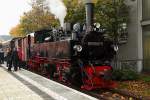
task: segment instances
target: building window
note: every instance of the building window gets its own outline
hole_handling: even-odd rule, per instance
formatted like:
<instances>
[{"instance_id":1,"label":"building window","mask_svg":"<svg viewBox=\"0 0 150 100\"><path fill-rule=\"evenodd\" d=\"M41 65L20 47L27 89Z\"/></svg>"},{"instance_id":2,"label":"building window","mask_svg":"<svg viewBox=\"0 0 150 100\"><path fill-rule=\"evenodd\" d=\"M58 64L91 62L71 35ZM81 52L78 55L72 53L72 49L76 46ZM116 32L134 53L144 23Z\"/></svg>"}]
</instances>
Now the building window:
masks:
<instances>
[{"instance_id":1,"label":"building window","mask_svg":"<svg viewBox=\"0 0 150 100\"><path fill-rule=\"evenodd\" d=\"M144 71L149 71L150 73L150 26L148 25L149 26L144 26L143 29L143 59Z\"/></svg>"},{"instance_id":2,"label":"building window","mask_svg":"<svg viewBox=\"0 0 150 100\"><path fill-rule=\"evenodd\" d=\"M150 0L142 0L142 5L143 9L142 7L142 12L143 20L150 20Z\"/></svg>"}]
</instances>

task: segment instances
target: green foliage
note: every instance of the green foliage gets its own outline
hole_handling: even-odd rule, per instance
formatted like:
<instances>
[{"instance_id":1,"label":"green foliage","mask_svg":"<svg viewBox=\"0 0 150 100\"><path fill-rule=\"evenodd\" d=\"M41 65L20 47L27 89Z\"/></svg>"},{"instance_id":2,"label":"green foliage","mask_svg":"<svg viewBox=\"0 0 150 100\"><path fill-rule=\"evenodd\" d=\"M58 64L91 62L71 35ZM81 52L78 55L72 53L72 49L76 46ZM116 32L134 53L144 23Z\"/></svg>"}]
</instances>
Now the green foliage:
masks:
<instances>
[{"instance_id":1,"label":"green foliage","mask_svg":"<svg viewBox=\"0 0 150 100\"><path fill-rule=\"evenodd\" d=\"M129 15L128 13L129 9L127 5L126 7L125 0L98 0L95 6L95 21L100 23L101 25L107 29L109 34L115 38L119 36L119 35L118 31L121 26L122 23L128 23L128 18L129 20L128 15Z\"/></svg>"},{"instance_id":2,"label":"green foliage","mask_svg":"<svg viewBox=\"0 0 150 100\"><path fill-rule=\"evenodd\" d=\"M73 0L71 1L67 0L63 0L65 4L65 5L67 8L67 14L65 18L66 23L67 22L74 23L78 22L81 23L85 23L85 6L82 1L81 3L81 0Z\"/></svg>"},{"instance_id":3,"label":"green foliage","mask_svg":"<svg viewBox=\"0 0 150 100\"><path fill-rule=\"evenodd\" d=\"M133 80L137 80L139 78L139 74L133 70L129 69L124 69L120 70L114 70L112 73L112 78L115 80L120 81Z\"/></svg>"},{"instance_id":4,"label":"green foliage","mask_svg":"<svg viewBox=\"0 0 150 100\"><path fill-rule=\"evenodd\" d=\"M149 83L150 81L150 76L146 75L141 75L140 78L140 80L144 80L142 81Z\"/></svg>"},{"instance_id":5,"label":"green foliage","mask_svg":"<svg viewBox=\"0 0 150 100\"><path fill-rule=\"evenodd\" d=\"M121 35L119 31L121 30L123 22L127 24L129 19L129 7L125 4L125 0L96 0L94 11L94 22L99 22L106 30L107 28L107 32L111 37L113 39L118 39ZM82 0L63 0L67 8L67 15L65 19L66 22L76 23L77 22L81 23L85 23L85 6L83 2L80 1Z\"/></svg>"},{"instance_id":6,"label":"green foliage","mask_svg":"<svg viewBox=\"0 0 150 100\"><path fill-rule=\"evenodd\" d=\"M95 5L94 13L95 17L94 18L94 22L99 22L102 26L108 30L108 34L109 34L113 37L118 37L119 35L118 31L121 26L120 25L120 24L129 22L128 21L128 8L125 4L124 1L126 0L97 0L97 2ZM20 22L10 33L16 36L17 35L21 33L21 35L25 35L31 32L43 29L50 29L52 25L53 26L57 26L59 25L59 21L54 18L54 14L53 16L49 11L49 9L48 4L46 0L32 0L31 7L32 5L32 9L30 11L23 13L25 14L21 17ZM77 22L81 23L85 23L85 6L82 0L63 0L67 8L67 14L65 20L67 22L75 23ZM116 2L113 2L114 1Z\"/></svg>"}]
</instances>

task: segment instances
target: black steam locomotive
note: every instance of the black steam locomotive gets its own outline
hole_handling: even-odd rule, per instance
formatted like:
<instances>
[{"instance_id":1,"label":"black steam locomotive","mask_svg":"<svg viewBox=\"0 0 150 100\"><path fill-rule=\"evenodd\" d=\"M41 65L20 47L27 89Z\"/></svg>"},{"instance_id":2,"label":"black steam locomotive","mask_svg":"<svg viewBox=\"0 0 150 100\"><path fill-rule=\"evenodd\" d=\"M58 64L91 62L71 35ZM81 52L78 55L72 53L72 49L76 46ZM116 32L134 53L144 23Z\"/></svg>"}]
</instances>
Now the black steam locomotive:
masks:
<instances>
[{"instance_id":1,"label":"black steam locomotive","mask_svg":"<svg viewBox=\"0 0 150 100\"><path fill-rule=\"evenodd\" d=\"M106 30L102 29L99 24L96 24L92 27L87 27L87 30L82 31L82 35L79 31L80 29L79 24L75 24L77 25L74 25L74 30L72 34L72 39L69 35L59 34L64 32L60 31L61 32L55 32L51 30L43 30L37 31L34 33L34 37L33 37L29 35L27 37L19 38L18 46L20 47L23 53L22 58L26 61L28 62L28 69L30 70L38 73L44 75L49 78L57 79L64 82L74 84L81 86L81 88L88 90L90 90L100 88L111 88L115 87L115 83L111 80L111 72L112 70L111 61L116 53L116 47L113 42L105 33ZM87 16L89 17L88 13L87 11ZM91 18L86 18L89 19L93 19ZM89 22L87 22L87 26Z\"/></svg>"},{"instance_id":2,"label":"black steam locomotive","mask_svg":"<svg viewBox=\"0 0 150 100\"><path fill-rule=\"evenodd\" d=\"M89 33L82 35L78 32L74 30L73 37L69 39L65 39L65 37L62 38L64 39L55 40L53 34L52 36L52 31L48 30L35 31L34 38L35 43L30 47L29 51L30 56L28 62L29 70L34 71L41 73L43 72L48 76L46 77L54 78L67 83L72 83L81 86L81 88L88 90L99 88L105 88L114 87L115 83L111 81L110 76L111 78L111 69L112 71L111 61L113 58L116 52L114 49L115 45L114 45L112 40L104 34L104 30L100 30L99 28L93 28ZM27 39L30 40L32 39ZM29 43L31 46L30 42Z\"/></svg>"}]
</instances>

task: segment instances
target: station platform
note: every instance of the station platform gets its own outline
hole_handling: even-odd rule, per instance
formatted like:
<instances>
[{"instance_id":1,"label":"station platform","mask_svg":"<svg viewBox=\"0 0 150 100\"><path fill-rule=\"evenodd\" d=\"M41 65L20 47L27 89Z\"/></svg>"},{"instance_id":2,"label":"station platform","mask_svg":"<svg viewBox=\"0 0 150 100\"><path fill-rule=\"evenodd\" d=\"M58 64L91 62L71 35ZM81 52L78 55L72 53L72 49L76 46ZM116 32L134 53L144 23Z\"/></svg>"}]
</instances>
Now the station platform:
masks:
<instances>
[{"instance_id":1,"label":"station platform","mask_svg":"<svg viewBox=\"0 0 150 100\"><path fill-rule=\"evenodd\" d=\"M95 98L68 87L61 84L48 79L36 74L26 70L22 69L18 71L14 72L15 71L9 72L8 72L6 67L5 64L2 64L0 68L0 100L99 100Z\"/></svg>"}]
</instances>

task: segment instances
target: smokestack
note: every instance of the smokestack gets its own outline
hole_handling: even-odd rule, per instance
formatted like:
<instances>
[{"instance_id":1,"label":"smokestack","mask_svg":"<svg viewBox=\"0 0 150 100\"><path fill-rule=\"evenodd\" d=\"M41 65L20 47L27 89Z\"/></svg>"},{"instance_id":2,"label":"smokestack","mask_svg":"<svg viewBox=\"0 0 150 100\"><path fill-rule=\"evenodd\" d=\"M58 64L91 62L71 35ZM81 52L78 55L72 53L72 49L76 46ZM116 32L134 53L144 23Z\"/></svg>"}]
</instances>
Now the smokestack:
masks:
<instances>
[{"instance_id":1,"label":"smokestack","mask_svg":"<svg viewBox=\"0 0 150 100\"><path fill-rule=\"evenodd\" d=\"M91 27L93 23L93 15L94 17L93 13L93 9L94 5L93 0L85 0L86 16L86 24L88 33L90 30L91 32Z\"/></svg>"}]
</instances>

